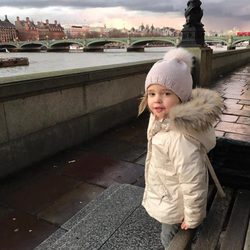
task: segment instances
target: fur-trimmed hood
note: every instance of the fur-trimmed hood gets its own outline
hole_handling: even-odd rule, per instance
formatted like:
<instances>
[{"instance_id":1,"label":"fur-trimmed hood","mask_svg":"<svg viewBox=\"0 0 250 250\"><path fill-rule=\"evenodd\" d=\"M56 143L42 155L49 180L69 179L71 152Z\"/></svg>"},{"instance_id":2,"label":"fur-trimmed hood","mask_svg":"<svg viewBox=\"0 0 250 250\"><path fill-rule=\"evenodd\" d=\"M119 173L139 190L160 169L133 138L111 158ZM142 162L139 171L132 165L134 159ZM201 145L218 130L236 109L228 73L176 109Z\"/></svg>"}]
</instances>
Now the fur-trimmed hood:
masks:
<instances>
[{"instance_id":1,"label":"fur-trimmed hood","mask_svg":"<svg viewBox=\"0 0 250 250\"><path fill-rule=\"evenodd\" d=\"M223 101L219 94L215 91L201 88L197 88L192 91L192 96L190 101L183 103L172 108L169 113L169 118L161 122L161 126L157 121L152 132L154 134L159 129L159 125L163 130L173 130L178 131L186 135L188 135L202 143L208 152L208 151L215 146L215 136L213 126L217 119L218 120L221 114L224 107Z\"/></svg>"},{"instance_id":2,"label":"fur-trimmed hood","mask_svg":"<svg viewBox=\"0 0 250 250\"><path fill-rule=\"evenodd\" d=\"M200 88L197 88L192 91L192 96L190 101L180 104L170 110L169 117L169 124L172 129L179 131L183 133L191 136L200 141L205 147L208 152L215 144L215 139L213 125L219 118L221 114L224 107L223 100L217 92L212 90Z\"/></svg>"},{"instance_id":3,"label":"fur-trimmed hood","mask_svg":"<svg viewBox=\"0 0 250 250\"><path fill-rule=\"evenodd\" d=\"M201 131L208 130L219 118L221 114L224 107L223 101L219 94L215 91L207 89L197 88L192 91L192 95L191 100L185 103L176 106L176 107L172 108L169 114L169 120L172 128L187 133L199 132Z\"/></svg>"}]
</instances>

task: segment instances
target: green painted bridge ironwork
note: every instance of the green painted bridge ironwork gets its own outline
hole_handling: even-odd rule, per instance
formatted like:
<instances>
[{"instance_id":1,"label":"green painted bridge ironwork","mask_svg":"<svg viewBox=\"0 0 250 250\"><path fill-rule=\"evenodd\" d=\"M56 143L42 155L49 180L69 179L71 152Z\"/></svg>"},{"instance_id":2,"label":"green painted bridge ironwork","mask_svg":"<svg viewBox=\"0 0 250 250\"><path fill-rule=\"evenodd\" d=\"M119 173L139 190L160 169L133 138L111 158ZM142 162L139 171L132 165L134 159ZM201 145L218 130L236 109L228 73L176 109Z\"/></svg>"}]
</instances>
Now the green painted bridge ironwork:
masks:
<instances>
[{"instance_id":1,"label":"green painted bridge ironwork","mask_svg":"<svg viewBox=\"0 0 250 250\"><path fill-rule=\"evenodd\" d=\"M135 37L115 38L111 38L101 37L99 38L91 38L73 39L51 40L45 40L23 41L16 41L10 42L0 43L0 48L5 48L9 50L16 50L35 49L44 49L44 50L69 48L70 45L76 45L83 48L102 48L108 44L118 44L123 47L128 48L144 48L148 44L155 42L166 43L176 46L180 41L180 37ZM229 46L236 46L236 45L246 41L250 41L250 36L206 36L205 40L207 44L221 44Z\"/></svg>"}]
</instances>

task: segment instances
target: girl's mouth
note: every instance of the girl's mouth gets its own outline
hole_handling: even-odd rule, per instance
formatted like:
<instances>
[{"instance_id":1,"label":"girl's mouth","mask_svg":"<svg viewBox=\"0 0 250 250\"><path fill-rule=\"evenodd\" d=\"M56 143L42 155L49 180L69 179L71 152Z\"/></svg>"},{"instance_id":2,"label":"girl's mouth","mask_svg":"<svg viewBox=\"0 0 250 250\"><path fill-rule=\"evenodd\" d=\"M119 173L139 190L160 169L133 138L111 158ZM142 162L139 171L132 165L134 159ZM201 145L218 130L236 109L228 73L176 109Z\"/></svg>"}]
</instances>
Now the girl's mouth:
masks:
<instances>
[{"instance_id":1,"label":"girl's mouth","mask_svg":"<svg viewBox=\"0 0 250 250\"><path fill-rule=\"evenodd\" d=\"M162 111L166 109L159 107L153 109L158 113L162 112Z\"/></svg>"}]
</instances>

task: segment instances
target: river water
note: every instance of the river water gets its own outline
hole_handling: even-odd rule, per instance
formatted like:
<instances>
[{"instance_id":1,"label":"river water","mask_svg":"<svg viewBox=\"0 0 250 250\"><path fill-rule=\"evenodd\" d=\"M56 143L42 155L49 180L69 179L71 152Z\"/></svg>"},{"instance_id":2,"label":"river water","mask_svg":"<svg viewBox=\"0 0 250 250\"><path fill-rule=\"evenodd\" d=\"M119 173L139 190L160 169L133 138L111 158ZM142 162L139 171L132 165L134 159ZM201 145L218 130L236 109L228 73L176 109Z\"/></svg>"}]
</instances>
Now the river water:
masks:
<instances>
[{"instance_id":1,"label":"river water","mask_svg":"<svg viewBox=\"0 0 250 250\"><path fill-rule=\"evenodd\" d=\"M53 71L57 71L69 69L83 68L96 66L118 64L122 63L142 61L146 60L155 59L160 59L164 54L171 47L164 47L160 48L156 48L146 49L145 52L128 52L124 49L110 49L103 52L53 52L15 53L1 53L0 56L2 58L17 57L28 57L29 61L29 66L20 66L12 67L0 68L0 77L13 76L36 73Z\"/></svg>"},{"instance_id":2,"label":"river water","mask_svg":"<svg viewBox=\"0 0 250 250\"><path fill-rule=\"evenodd\" d=\"M45 72L58 71L69 69L83 68L96 66L117 64L124 63L142 61L154 59L159 59L172 47L159 47L157 48L146 48L144 52L128 52L124 49L111 49L96 53L92 52L45 52L23 53L1 53L0 56L2 58L17 57L28 57L29 61L29 66L20 66L12 67L0 68L0 77L4 77L22 75Z\"/></svg>"}]
</instances>

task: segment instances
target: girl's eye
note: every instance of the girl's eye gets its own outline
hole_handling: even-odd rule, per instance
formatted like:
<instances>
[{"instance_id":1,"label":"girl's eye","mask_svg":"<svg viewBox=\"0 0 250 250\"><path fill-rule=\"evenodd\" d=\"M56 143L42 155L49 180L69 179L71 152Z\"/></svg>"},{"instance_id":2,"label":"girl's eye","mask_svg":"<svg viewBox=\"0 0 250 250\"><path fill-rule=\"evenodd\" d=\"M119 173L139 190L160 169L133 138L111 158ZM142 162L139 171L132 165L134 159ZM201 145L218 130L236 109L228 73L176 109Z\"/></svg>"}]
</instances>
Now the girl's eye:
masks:
<instances>
[{"instance_id":1,"label":"girl's eye","mask_svg":"<svg viewBox=\"0 0 250 250\"><path fill-rule=\"evenodd\" d=\"M166 96L171 95L171 92L165 92L165 94Z\"/></svg>"},{"instance_id":2,"label":"girl's eye","mask_svg":"<svg viewBox=\"0 0 250 250\"><path fill-rule=\"evenodd\" d=\"M155 95L155 93L148 93L148 96L152 96L151 97Z\"/></svg>"}]
</instances>

